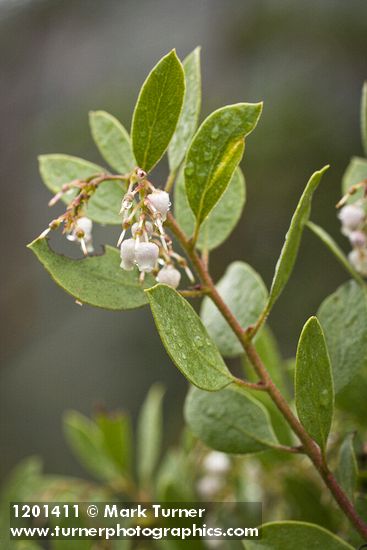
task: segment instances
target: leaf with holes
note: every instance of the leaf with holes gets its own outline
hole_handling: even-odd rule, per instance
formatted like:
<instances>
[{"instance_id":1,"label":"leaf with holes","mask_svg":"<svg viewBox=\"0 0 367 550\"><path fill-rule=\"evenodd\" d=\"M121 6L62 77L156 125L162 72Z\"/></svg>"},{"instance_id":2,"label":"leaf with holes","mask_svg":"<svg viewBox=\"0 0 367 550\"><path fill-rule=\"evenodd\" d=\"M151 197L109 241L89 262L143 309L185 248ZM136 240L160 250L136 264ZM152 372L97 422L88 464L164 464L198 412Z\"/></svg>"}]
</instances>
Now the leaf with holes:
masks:
<instances>
[{"instance_id":1,"label":"leaf with holes","mask_svg":"<svg viewBox=\"0 0 367 550\"><path fill-rule=\"evenodd\" d=\"M148 301L143 289L155 284L152 276L146 278L144 285L140 285L138 271L125 271L120 268L120 256L118 250L107 245L104 254L92 256L79 260L74 260L58 254L51 249L47 239L37 239L28 246L44 266L56 283L76 299L83 303L102 308L114 310L123 310L136 308L145 305Z\"/></svg>"}]
</instances>

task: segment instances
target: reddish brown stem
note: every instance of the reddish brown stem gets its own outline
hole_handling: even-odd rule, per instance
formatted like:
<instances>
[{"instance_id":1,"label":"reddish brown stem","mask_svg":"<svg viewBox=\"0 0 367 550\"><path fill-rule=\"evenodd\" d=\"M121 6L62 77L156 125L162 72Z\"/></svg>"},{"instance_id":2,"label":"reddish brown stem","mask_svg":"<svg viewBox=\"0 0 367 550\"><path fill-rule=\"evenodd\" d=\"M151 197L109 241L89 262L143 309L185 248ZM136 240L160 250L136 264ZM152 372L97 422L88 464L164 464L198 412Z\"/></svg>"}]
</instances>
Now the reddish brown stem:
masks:
<instances>
[{"instance_id":1,"label":"reddish brown stem","mask_svg":"<svg viewBox=\"0 0 367 550\"><path fill-rule=\"evenodd\" d=\"M193 244L182 231L173 216L169 214L167 220L167 224L180 243L190 259L201 281L208 289L208 294L211 298L236 335L260 379L256 389L265 389L290 426L301 442L303 450L309 457L339 506L363 538L367 541L367 526L356 511L352 503L343 490L330 470L319 447L309 435L292 411L287 402L274 383L250 339L247 331L243 329L236 318L220 296L206 267L195 250ZM244 380L242 385L248 384Z\"/></svg>"}]
</instances>

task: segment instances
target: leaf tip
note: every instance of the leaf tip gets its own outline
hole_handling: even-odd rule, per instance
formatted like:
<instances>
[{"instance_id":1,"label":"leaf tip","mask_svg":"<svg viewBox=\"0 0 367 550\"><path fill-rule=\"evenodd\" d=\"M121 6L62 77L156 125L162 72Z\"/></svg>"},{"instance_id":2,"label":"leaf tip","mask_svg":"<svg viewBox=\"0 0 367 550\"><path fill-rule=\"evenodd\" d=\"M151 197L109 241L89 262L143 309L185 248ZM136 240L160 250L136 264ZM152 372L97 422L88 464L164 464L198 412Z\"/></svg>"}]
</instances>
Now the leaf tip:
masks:
<instances>
[{"instance_id":1,"label":"leaf tip","mask_svg":"<svg viewBox=\"0 0 367 550\"><path fill-rule=\"evenodd\" d=\"M328 164L326 165L322 168L319 170L319 172L322 176L328 169L329 171L330 165L331 164Z\"/></svg>"},{"instance_id":2,"label":"leaf tip","mask_svg":"<svg viewBox=\"0 0 367 550\"><path fill-rule=\"evenodd\" d=\"M38 236L38 237L34 239L34 240L27 244L26 243L26 248L27 248L33 251L34 253L34 250L39 243L44 240L48 241L47 240L46 237L42 237Z\"/></svg>"}]
</instances>

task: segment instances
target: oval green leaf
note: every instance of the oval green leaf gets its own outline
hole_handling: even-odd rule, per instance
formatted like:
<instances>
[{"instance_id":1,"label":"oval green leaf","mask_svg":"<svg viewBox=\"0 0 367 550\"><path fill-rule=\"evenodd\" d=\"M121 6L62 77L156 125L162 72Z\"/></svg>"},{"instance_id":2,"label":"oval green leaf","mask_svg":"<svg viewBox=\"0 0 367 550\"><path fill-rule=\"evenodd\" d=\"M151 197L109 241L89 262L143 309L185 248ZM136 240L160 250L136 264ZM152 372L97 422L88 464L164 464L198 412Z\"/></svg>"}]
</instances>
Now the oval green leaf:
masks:
<instances>
[{"instance_id":1,"label":"oval green leaf","mask_svg":"<svg viewBox=\"0 0 367 550\"><path fill-rule=\"evenodd\" d=\"M128 133L121 123L112 115L104 111L93 111L89 113L89 119L91 131L94 141L98 148L102 156L111 167L119 173L122 174L131 172L136 165L136 161L132 149L130 137Z\"/></svg>"},{"instance_id":2,"label":"oval green leaf","mask_svg":"<svg viewBox=\"0 0 367 550\"><path fill-rule=\"evenodd\" d=\"M195 216L197 225L201 224L216 204L226 189L238 164L242 158L244 150L244 139L255 127L261 114L262 104L239 103L221 108L210 115L201 125L192 140L185 162L185 182L187 195L190 206Z\"/></svg>"},{"instance_id":3,"label":"oval green leaf","mask_svg":"<svg viewBox=\"0 0 367 550\"><path fill-rule=\"evenodd\" d=\"M44 183L55 194L60 190L63 184L68 183L76 179L83 179L106 172L106 170L97 165L74 156L59 154L39 155L39 170ZM102 224L106 224L121 225L121 218L119 211L124 190L124 186L119 181L104 181L90 200L86 213L92 220ZM72 195L66 194L63 198L64 203L69 203L71 199Z\"/></svg>"},{"instance_id":4,"label":"oval green leaf","mask_svg":"<svg viewBox=\"0 0 367 550\"><path fill-rule=\"evenodd\" d=\"M116 310L125 310L144 306L148 301L143 289L155 283L153 277L148 277L143 286L139 282L139 277L137 271L125 271L120 268L120 257L117 249L106 245L105 254L88 257L81 260L75 260L56 253L50 248L47 239L37 239L28 245L58 285L80 302L105 309Z\"/></svg>"},{"instance_id":5,"label":"oval green leaf","mask_svg":"<svg viewBox=\"0 0 367 550\"><path fill-rule=\"evenodd\" d=\"M224 242L229 236L240 219L244 206L246 198L246 191L244 178L240 168L237 168L234 173L230 182L227 188L220 199L201 226L196 246L201 250L213 250ZM174 202L176 219L180 226L187 236L192 236L195 226L195 219L187 199L183 172L181 172L176 182L174 190Z\"/></svg>"},{"instance_id":6,"label":"oval green leaf","mask_svg":"<svg viewBox=\"0 0 367 550\"><path fill-rule=\"evenodd\" d=\"M199 317L189 303L172 288L166 285L159 284L148 290L147 293L155 322L165 349L175 365L190 382L200 388L210 391L216 391L228 385L233 379L216 346L209 337L207 332Z\"/></svg>"},{"instance_id":7,"label":"oval green leaf","mask_svg":"<svg viewBox=\"0 0 367 550\"><path fill-rule=\"evenodd\" d=\"M320 324L316 317L311 317L305 325L302 331L297 349L295 379L295 400L298 416L305 429L318 444L324 453L332 422L334 405L334 392L331 368L329 356L323 332Z\"/></svg>"},{"instance_id":8,"label":"oval green leaf","mask_svg":"<svg viewBox=\"0 0 367 550\"><path fill-rule=\"evenodd\" d=\"M322 326L330 355L335 391L337 393L352 380L361 368L367 365L367 300L365 288L353 281L349 281L343 285L335 292L324 300L319 309L317 316Z\"/></svg>"},{"instance_id":9,"label":"oval green leaf","mask_svg":"<svg viewBox=\"0 0 367 550\"><path fill-rule=\"evenodd\" d=\"M309 180L296 208L291 221L289 229L285 237L285 241L281 251L280 256L277 262L270 292L267 308L268 313L280 295L288 281L293 269L297 256L304 227L309 219L311 208L311 203L313 195L319 184L323 175L330 166L326 166L320 170L314 173Z\"/></svg>"},{"instance_id":10,"label":"oval green leaf","mask_svg":"<svg viewBox=\"0 0 367 550\"><path fill-rule=\"evenodd\" d=\"M317 525L305 522L291 521L286 521L282 522L276 522L264 524L260 529L261 533L261 537L258 541L254 541L247 540L243 543L246 550L308 550L353 550L353 547L329 531Z\"/></svg>"},{"instance_id":11,"label":"oval green leaf","mask_svg":"<svg viewBox=\"0 0 367 550\"><path fill-rule=\"evenodd\" d=\"M187 56L183 62L183 67L185 75L186 88L183 106L180 118L176 129L169 146L168 151L169 166L171 171L176 171L183 159L191 139L197 127L201 104L201 80L200 57L200 47L198 47Z\"/></svg>"},{"instance_id":12,"label":"oval green leaf","mask_svg":"<svg viewBox=\"0 0 367 550\"><path fill-rule=\"evenodd\" d=\"M247 263L237 261L231 264L227 269L224 275L216 285L218 291L226 304L237 318L243 328L245 329L255 322L266 304L267 296L267 290L260 276ZM201 312L201 318L210 336L216 344L223 355L229 357L234 357L243 353L243 347L219 311L210 299L207 296L203 301Z\"/></svg>"},{"instance_id":13,"label":"oval green leaf","mask_svg":"<svg viewBox=\"0 0 367 550\"><path fill-rule=\"evenodd\" d=\"M185 405L185 419L193 433L208 446L219 451L234 454L244 454L262 451L277 444L277 440L273 431L267 411L260 403L240 389L230 387L213 393L200 390L196 388L191 388L188 394Z\"/></svg>"},{"instance_id":14,"label":"oval green leaf","mask_svg":"<svg viewBox=\"0 0 367 550\"><path fill-rule=\"evenodd\" d=\"M141 89L133 115L131 134L134 154L140 168L150 171L162 157L168 146L176 127L182 108L185 90L185 77L183 68L174 49L168 54L162 58L149 74Z\"/></svg>"}]
</instances>

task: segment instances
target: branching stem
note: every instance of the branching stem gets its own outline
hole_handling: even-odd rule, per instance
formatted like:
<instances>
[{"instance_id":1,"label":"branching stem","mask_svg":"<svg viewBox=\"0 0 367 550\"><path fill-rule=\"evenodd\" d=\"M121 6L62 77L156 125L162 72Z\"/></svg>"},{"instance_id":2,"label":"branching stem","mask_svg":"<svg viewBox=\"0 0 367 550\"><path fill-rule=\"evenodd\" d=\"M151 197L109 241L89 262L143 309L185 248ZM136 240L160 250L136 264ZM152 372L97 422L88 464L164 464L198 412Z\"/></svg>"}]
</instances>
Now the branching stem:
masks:
<instances>
[{"instance_id":1,"label":"branching stem","mask_svg":"<svg viewBox=\"0 0 367 550\"><path fill-rule=\"evenodd\" d=\"M251 385L252 389L266 390L271 398L301 442L303 451L309 457L339 506L363 538L367 541L367 526L354 508L353 504L343 490L330 470L319 447L306 431L293 412L273 381L250 339L248 331L244 330L236 318L220 296L208 271L205 264L195 250L193 242L189 240L178 225L173 216L169 213L166 223L176 237L190 259L202 283L208 290L208 294L230 326L240 342L259 378L259 383L253 384L242 380L240 385L245 386Z\"/></svg>"}]
</instances>

